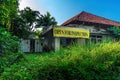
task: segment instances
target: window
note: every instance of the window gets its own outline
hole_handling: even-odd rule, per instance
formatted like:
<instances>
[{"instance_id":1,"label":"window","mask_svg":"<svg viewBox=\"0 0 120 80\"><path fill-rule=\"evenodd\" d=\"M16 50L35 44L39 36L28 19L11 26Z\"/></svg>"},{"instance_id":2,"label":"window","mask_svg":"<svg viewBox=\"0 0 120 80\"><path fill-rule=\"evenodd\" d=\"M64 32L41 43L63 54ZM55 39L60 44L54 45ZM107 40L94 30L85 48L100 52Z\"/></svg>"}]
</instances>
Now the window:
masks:
<instances>
[{"instance_id":1,"label":"window","mask_svg":"<svg viewBox=\"0 0 120 80\"><path fill-rule=\"evenodd\" d=\"M90 42L97 43L102 41L102 36L100 35L92 35L90 38Z\"/></svg>"}]
</instances>

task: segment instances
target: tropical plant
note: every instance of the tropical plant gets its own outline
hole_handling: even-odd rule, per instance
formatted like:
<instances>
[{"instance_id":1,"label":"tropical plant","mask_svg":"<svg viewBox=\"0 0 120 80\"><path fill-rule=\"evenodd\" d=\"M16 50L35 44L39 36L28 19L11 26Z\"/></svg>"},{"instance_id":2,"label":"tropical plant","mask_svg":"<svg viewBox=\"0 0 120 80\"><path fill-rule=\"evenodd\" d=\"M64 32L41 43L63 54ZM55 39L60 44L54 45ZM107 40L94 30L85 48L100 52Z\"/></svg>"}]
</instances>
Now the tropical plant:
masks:
<instances>
[{"instance_id":1,"label":"tropical plant","mask_svg":"<svg viewBox=\"0 0 120 80\"><path fill-rule=\"evenodd\" d=\"M51 17L51 15L48 11L45 15L41 15L41 16L38 21L38 27L41 26L43 26L43 30L45 30L49 28L50 26L54 26L58 24L57 23L54 17Z\"/></svg>"},{"instance_id":2,"label":"tropical plant","mask_svg":"<svg viewBox=\"0 0 120 80\"><path fill-rule=\"evenodd\" d=\"M112 32L112 34L116 37L114 38L120 39L120 26L114 26L107 29Z\"/></svg>"}]
</instances>

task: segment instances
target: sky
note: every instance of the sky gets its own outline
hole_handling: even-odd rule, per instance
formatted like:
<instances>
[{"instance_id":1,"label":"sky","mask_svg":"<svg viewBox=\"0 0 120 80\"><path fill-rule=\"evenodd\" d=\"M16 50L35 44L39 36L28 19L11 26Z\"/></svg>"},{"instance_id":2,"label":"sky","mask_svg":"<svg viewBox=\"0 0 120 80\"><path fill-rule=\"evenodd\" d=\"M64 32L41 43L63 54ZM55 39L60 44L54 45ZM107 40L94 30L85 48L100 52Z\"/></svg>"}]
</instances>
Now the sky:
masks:
<instances>
[{"instance_id":1,"label":"sky","mask_svg":"<svg viewBox=\"0 0 120 80\"><path fill-rule=\"evenodd\" d=\"M120 22L120 0L20 0L20 4L19 8L22 9L23 9L27 6L34 10L36 10L40 12L41 14L45 14L47 11L50 12L51 16L55 17L55 18L58 23L58 25L62 24L62 23L76 15L83 11L84 11L100 16L116 21Z\"/></svg>"}]
</instances>

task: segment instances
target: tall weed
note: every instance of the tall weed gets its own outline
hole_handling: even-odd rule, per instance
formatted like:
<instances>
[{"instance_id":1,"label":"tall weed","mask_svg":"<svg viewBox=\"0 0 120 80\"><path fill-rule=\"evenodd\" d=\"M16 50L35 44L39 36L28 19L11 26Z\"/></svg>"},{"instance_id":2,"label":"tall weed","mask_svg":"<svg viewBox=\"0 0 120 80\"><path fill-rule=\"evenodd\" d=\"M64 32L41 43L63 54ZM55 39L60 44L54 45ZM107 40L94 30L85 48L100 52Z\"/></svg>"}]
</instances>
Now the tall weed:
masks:
<instances>
[{"instance_id":1,"label":"tall weed","mask_svg":"<svg viewBox=\"0 0 120 80\"><path fill-rule=\"evenodd\" d=\"M6 68L4 72L1 74L0 78L4 80L4 79L13 80L13 79L20 80L119 80L120 78L120 42L103 42L105 43L93 44L86 44L89 46L81 46L77 44L72 45L67 47L68 48L63 48L59 51L55 52L52 52L48 54L40 54L42 55L35 54L31 54L25 55L25 57L27 60L28 61L23 60L17 63L13 64L10 68Z\"/></svg>"}]
</instances>

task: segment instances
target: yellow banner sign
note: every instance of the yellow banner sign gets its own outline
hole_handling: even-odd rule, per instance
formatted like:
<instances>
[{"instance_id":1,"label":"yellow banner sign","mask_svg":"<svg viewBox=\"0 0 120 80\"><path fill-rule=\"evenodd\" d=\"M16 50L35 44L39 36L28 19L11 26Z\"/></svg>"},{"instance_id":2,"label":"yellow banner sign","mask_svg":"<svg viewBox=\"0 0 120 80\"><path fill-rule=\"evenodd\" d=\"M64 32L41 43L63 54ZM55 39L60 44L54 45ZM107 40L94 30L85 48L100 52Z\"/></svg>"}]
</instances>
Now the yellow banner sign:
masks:
<instances>
[{"instance_id":1,"label":"yellow banner sign","mask_svg":"<svg viewBox=\"0 0 120 80\"><path fill-rule=\"evenodd\" d=\"M58 28L59 27L54 27L53 30L53 36L56 37L64 37L77 38L89 38L89 31L87 30L81 30L77 28L67 28L69 27L65 28L66 27L62 28L64 27Z\"/></svg>"}]
</instances>

